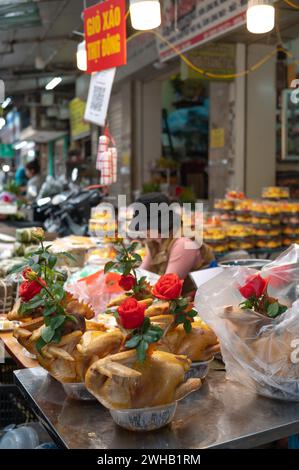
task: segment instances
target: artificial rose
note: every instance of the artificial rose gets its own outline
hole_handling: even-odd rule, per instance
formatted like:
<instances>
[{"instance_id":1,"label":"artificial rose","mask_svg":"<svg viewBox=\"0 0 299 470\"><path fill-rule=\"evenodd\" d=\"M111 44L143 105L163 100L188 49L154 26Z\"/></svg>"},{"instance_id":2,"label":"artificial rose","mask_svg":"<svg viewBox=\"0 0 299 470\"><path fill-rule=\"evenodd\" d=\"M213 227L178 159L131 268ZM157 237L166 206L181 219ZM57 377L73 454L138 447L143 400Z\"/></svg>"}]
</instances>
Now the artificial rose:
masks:
<instances>
[{"instance_id":1,"label":"artificial rose","mask_svg":"<svg viewBox=\"0 0 299 470\"><path fill-rule=\"evenodd\" d=\"M130 297L130 298L124 300L120 305L117 310L120 318L120 322L122 326L126 329L134 329L140 327L143 323L145 315L144 314L146 306L147 305L139 303L135 298Z\"/></svg>"},{"instance_id":2,"label":"artificial rose","mask_svg":"<svg viewBox=\"0 0 299 470\"><path fill-rule=\"evenodd\" d=\"M43 284L45 287L45 283L41 278L37 278L38 280L42 285L41 286L38 282L34 281L27 280L22 282L19 289L19 294L21 298L24 302L28 302L33 298L40 293L43 287Z\"/></svg>"},{"instance_id":3,"label":"artificial rose","mask_svg":"<svg viewBox=\"0 0 299 470\"><path fill-rule=\"evenodd\" d=\"M123 275L121 276L119 281L119 285L123 290L128 291L132 289L135 285L136 284L136 280L134 276L131 274L127 274L129 275Z\"/></svg>"},{"instance_id":4,"label":"artificial rose","mask_svg":"<svg viewBox=\"0 0 299 470\"><path fill-rule=\"evenodd\" d=\"M183 281L175 274L170 273L165 275L161 276L157 283L153 286L152 293L155 297L164 300L172 300L180 297L182 291Z\"/></svg>"},{"instance_id":5,"label":"artificial rose","mask_svg":"<svg viewBox=\"0 0 299 470\"><path fill-rule=\"evenodd\" d=\"M37 274L29 267L27 267L23 270L22 275L25 280L34 280L37 276Z\"/></svg>"},{"instance_id":6,"label":"artificial rose","mask_svg":"<svg viewBox=\"0 0 299 470\"><path fill-rule=\"evenodd\" d=\"M241 295L247 299L252 298L259 298L264 294L266 293L268 282L266 279L262 278L260 274L256 274L258 275L253 275L247 278L246 282L243 286L239 288L239 293L240 291Z\"/></svg>"}]
</instances>

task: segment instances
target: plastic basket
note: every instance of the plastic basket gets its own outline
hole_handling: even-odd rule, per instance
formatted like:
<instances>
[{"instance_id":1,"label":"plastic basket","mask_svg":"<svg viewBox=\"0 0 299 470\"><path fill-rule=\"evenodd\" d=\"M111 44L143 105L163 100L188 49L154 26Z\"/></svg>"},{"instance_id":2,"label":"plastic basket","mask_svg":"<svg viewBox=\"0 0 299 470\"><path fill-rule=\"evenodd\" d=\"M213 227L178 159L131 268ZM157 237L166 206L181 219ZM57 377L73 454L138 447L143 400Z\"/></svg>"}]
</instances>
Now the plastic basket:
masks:
<instances>
[{"instance_id":1,"label":"plastic basket","mask_svg":"<svg viewBox=\"0 0 299 470\"><path fill-rule=\"evenodd\" d=\"M19 366L11 359L6 357L5 362L6 363L0 364L0 385L3 384L14 384L14 382L13 371L19 369Z\"/></svg>"},{"instance_id":2,"label":"plastic basket","mask_svg":"<svg viewBox=\"0 0 299 470\"><path fill-rule=\"evenodd\" d=\"M37 420L35 416L29 407L28 404L18 389L16 385L0 385L0 429L10 424L17 424L26 423Z\"/></svg>"}]
</instances>

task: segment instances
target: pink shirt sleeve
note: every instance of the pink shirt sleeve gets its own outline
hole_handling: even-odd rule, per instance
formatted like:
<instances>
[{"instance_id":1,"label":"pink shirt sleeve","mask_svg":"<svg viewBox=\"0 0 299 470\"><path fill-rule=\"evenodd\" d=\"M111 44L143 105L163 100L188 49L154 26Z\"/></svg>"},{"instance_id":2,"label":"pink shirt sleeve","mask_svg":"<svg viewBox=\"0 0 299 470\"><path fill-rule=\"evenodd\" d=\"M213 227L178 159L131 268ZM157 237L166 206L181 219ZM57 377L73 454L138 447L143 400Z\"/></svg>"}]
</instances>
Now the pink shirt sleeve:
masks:
<instances>
[{"instance_id":1,"label":"pink shirt sleeve","mask_svg":"<svg viewBox=\"0 0 299 470\"><path fill-rule=\"evenodd\" d=\"M186 238L179 238L174 244L172 248L165 273L176 273L181 279L185 279L192 270L192 268L198 264L201 258L199 249L199 245L191 240Z\"/></svg>"}]
</instances>

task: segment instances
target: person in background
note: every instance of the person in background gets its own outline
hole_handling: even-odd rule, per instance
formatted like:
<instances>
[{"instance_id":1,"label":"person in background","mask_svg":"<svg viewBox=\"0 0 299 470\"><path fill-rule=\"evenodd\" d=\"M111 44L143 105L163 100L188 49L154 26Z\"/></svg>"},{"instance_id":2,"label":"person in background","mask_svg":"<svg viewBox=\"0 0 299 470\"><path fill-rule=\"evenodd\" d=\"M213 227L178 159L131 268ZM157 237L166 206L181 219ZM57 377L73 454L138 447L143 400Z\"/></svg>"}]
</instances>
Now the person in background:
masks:
<instances>
[{"instance_id":1,"label":"person in background","mask_svg":"<svg viewBox=\"0 0 299 470\"><path fill-rule=\"evenodd\" d=\"M19 166L15 174L15 181L16 185L20 188L21 193L25 193L28 179L27 178L25 169L23 166Z\"/></svg>"},{"instance_id":2,"label":"person in background","mask_svg":"<svg viewBox=\"0 0 299 470\"><path fill-rule=\"evenodd\" d=\"M42 184L42 181L40 173L40 168L39 163L37 159L34 160L27 163L25 169L28 180L27 184L26 195L27 200L32 201L36 198L38 194Z\"/></svg>"},{"instance_id":3,"label":"person in background","mask_svg":"<svg viewBox=\"0 0 299 470\"><path fill-rule=\"evenodd\" d=\"M176 273L180 278L184 280L184 292L187 293L194 290L194 286L191 280L188 276L190 272L198 270L209 266L213 262L215 258L211 249L203 243L200 245L195 241L183 236L176 236L174 227L180 225L181 221L179 215L171 211L169 213L169 235L167 238L163 237L163 230L161 220L161 213L158 211L158 220L150 220L150 206L152 202L158 204L165 203L170 206L171 202L167 196L161 193L149 193L139 197L136 202L143 204L146 209L147 219L134 229L142 232L147 231L148 238L146 238L147 253L140 267L144 269L160 275L170 273ZM149 227L153 228L153 224L157 231L157 236L150 238ZM130 230L133 229L131 221Z\"/></svg>"}]
</instances>

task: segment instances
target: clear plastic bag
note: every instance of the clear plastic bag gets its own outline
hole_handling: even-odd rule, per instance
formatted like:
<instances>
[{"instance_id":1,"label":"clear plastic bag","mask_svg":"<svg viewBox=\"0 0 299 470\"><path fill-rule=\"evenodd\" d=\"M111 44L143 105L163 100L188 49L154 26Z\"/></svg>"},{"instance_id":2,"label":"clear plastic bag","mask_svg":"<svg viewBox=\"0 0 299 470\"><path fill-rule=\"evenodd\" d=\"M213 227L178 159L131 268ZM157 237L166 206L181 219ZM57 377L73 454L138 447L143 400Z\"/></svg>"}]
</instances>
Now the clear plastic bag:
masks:
<instances>
[{"instance_id":1,"label":"clear plastic bag","mask_svg":"<svg viewBox=\"0 0 299 470\"><path fill-rule=\"evenodd\" d=\"M250 275L257 273L255 270L241 267L225 268L223 272L200 287L197 292L195 300L195 305L200 315L216 333L220 341L223 358L226 365L227 378L238 382L265 396L287 400L299 401L299 299L299 245L292 245L288 250L262 269L261 275L269 281L268 293L288 308L284 313L274 319L248 309L240 309L239 305L244 299L238 289Z\"/></svg>"},{"instance_id":2,"label":"clear plastic bag","mask_svg":"<svg viewBox=\"0 0 299 470\"><path fill-rule=\"evenodd\" d=\"M119 287L118 283L120 275L116 273L112 273L104 274L103 270L100 270L93 273L66 286L66 290L70 293L77 299L91 306L96 314L100 314L105 312L107 308L107 304L114 298L125 292Z\"/></svg>"}]
</instances>

